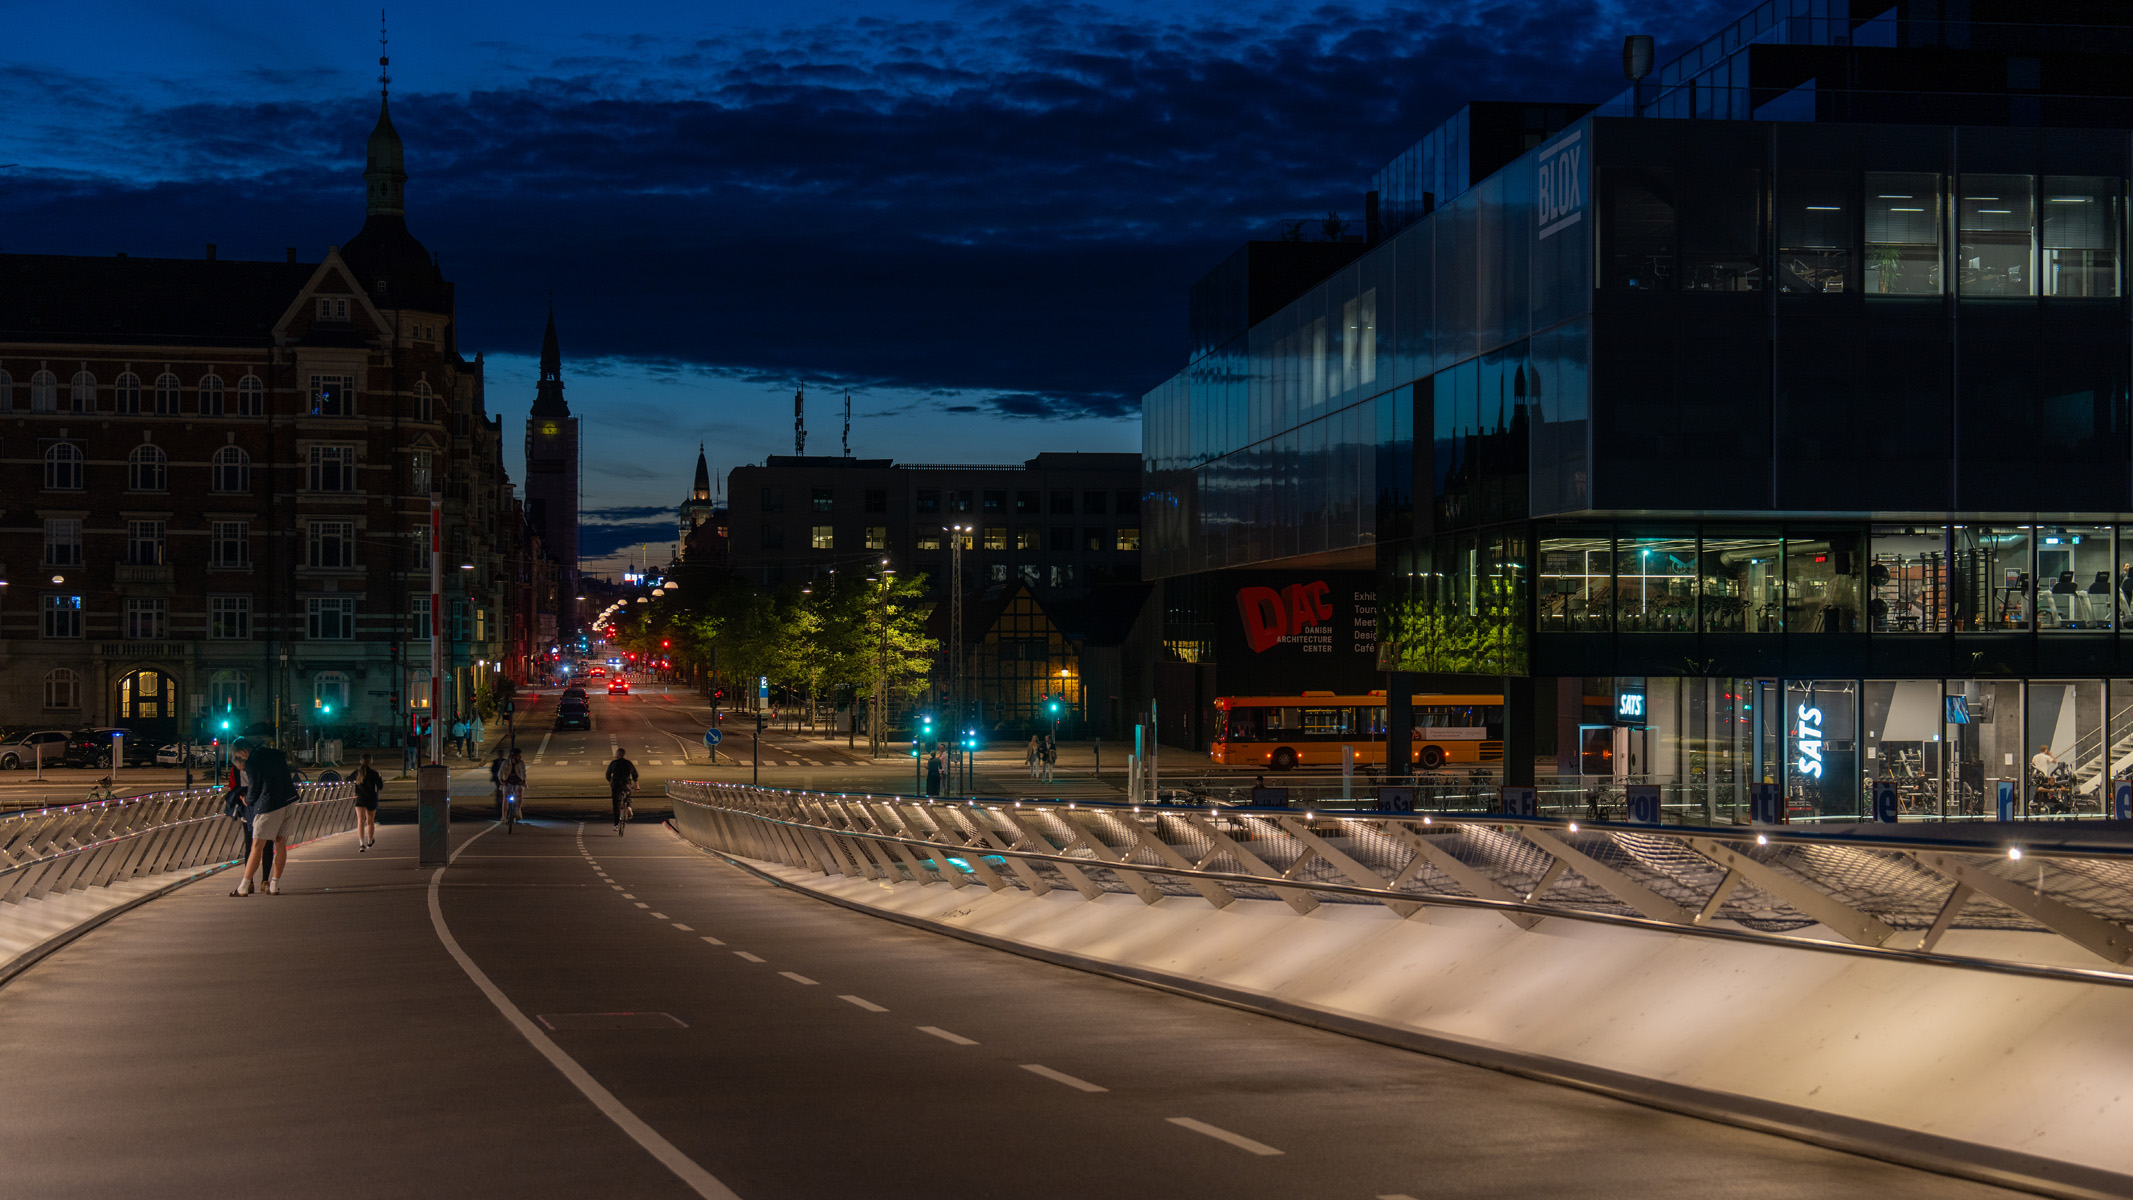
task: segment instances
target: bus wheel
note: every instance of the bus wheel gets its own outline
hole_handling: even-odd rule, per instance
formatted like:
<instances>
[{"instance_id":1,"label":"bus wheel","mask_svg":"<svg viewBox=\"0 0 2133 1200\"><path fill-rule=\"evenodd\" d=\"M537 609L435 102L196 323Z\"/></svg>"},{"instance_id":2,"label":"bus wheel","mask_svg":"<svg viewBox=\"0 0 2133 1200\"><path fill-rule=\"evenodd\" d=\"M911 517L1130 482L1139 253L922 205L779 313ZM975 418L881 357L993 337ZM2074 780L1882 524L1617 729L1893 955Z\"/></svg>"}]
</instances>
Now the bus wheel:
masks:
<instances>
[{"instance_id":1,"label":"bus wheel","mask_svg":"<svg viewBox=\"0 0 2133 1200\"><path fill-rule=\"evenodd\" d=\"M1445 756L1442 749L1434 745L1427 745L1422 748L1419 754L1419 763L1425 769L1434 770L1441 768L1445 762Z\"/></svg>"},{"instance_id":2,"label":"bus wheel","mask_svg":"<svg viewBox=\"0 0 2133 1200\"><path fill-rule=\"evenodd\" d=\"M1283 746L1273 752L1270 760L1270 764L1274 770L1286 771L1294 768L1297 764L1297 756L1294 750Z\"/></svg>"}]
</instances>

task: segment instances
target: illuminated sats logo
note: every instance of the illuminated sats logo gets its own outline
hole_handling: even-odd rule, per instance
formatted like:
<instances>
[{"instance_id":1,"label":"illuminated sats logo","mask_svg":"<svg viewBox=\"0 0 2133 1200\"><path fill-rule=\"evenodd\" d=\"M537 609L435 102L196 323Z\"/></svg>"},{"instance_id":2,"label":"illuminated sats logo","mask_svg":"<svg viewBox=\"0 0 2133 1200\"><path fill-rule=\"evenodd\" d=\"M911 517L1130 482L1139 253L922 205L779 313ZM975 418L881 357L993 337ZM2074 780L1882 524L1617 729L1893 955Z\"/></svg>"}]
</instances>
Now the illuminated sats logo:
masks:
<instances>
[{"instance_id":1,"label":"illuminated sats logo","mask_svg":"<svg viewBox=\"0 0 2133 1200\"><path fill-rule=\"evenodd\" d=\"M1645 715L1645 695L1641 693L1623 693L1617 696L1617 716L1621 718L1641 720Z\"/></svg>"},{"instance_id":2,"label":"illuminated sats logo","mask_svg":"<svg viewBox=\"0 0 2133 1200\"><path fill-rule=\"evenodd\" d=\"M1798 727L1795 737L1795 769L1802 777L1820 779L1823 775L1823 714L1820 709L1803 703L1797 708Z\"/></svg>"}]
</instances>

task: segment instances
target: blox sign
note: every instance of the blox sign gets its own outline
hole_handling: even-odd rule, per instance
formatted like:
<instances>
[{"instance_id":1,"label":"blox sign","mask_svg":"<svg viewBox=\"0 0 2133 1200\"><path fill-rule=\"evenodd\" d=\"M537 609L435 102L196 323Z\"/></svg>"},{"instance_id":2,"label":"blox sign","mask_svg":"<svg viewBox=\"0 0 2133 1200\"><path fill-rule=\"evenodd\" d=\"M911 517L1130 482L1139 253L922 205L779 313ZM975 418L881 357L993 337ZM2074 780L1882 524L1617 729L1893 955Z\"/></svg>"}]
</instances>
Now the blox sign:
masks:
<instances>
[{"instance_id":1,"label":"blox sign","mask_svg":"<svg viewBox=\"0 0 2133 1200\"><path fill-rule=\"evenodd\" d=\"M1574 129L1552 144L1541 149L1536 158L1537 240L1544 240L1582 220L1586 204L1585 147L1582 140L1583 129Z\"/></svg>"}]
</instances>

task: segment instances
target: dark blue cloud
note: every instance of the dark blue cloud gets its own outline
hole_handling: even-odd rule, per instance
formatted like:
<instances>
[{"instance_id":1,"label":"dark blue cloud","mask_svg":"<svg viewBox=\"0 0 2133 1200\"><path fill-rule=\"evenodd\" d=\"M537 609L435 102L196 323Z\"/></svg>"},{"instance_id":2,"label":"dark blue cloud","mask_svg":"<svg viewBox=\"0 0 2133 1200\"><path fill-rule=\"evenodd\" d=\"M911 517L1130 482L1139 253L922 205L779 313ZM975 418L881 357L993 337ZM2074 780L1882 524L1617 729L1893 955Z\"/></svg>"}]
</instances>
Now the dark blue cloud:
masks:
<instances>
[{"instance_id":1,"label":"dark blue cloud","mask_svg":"<svg viewBox=\"0 0 2133 1200\"><path fill-rule=\"evenodd\" d=\"M957 392L956 406L1040 421L1125 414L1182 360L1184 288L1242 237L1284 217L1356 211L1367 176L1467 98L1601 99L1619 89L1620 11L1596 0L1413 5L1372 12L1333 4L1283 15L1130 20L1093 8L978 4L957 22L869 18L692 41L616 33L504 87L395 97L395 122L409 145L411 223L458 283L466 344L532 351L550 290L563 313L568 356L614 356L759 380ZM5 249L194 254L205 240L256 258L347 239L360 222L360 161L375 102L144 102L84 84L82 103L105 106L108 171L15 176L0 197ZM1680 0L1639 7L1639 31L1698 36L1738 6Z\"/></svg>"}]
</instances>

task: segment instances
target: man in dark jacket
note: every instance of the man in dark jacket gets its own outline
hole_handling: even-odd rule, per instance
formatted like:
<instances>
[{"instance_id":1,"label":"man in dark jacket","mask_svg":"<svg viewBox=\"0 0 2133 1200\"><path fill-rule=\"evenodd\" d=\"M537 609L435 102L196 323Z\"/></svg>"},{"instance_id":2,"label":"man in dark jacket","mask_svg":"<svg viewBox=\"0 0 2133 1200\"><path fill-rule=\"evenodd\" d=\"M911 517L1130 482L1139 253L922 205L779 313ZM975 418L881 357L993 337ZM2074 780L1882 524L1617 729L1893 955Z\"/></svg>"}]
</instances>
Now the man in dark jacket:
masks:
<instances>
[{"instance_id":1,"label":"man in dark jacket","mask_svg":"<svg viewBox=\"0 0 2133 1200\"><path fill-rule=\"evenodd\" d=\"M253 893L263 854L270 845L273 851L271 873L263 889L269 894L280 894L279 882L287 861L287 835L294 830L291 817L298 794L285 754L270 746L257 746L242 738L233 745L231 757L249 782L246 810L251 822L252 841L243 878L231 894L241 896Z\"/></svg>"},{"instance_id":2,"label":"man in dark jacket","mask_svg":"<svg viewBox=\"0 0 2133 1200\"><path fill-rule=\"evenodd\" d=\"M624 831L623 810L629 794L636 786L639 780L638 772L634 764L627 756L626 752L618 747L615 758L606 769L606 778L610 785L613 816L616 831L619 837Z\"/></svg>"}]
</instances>

